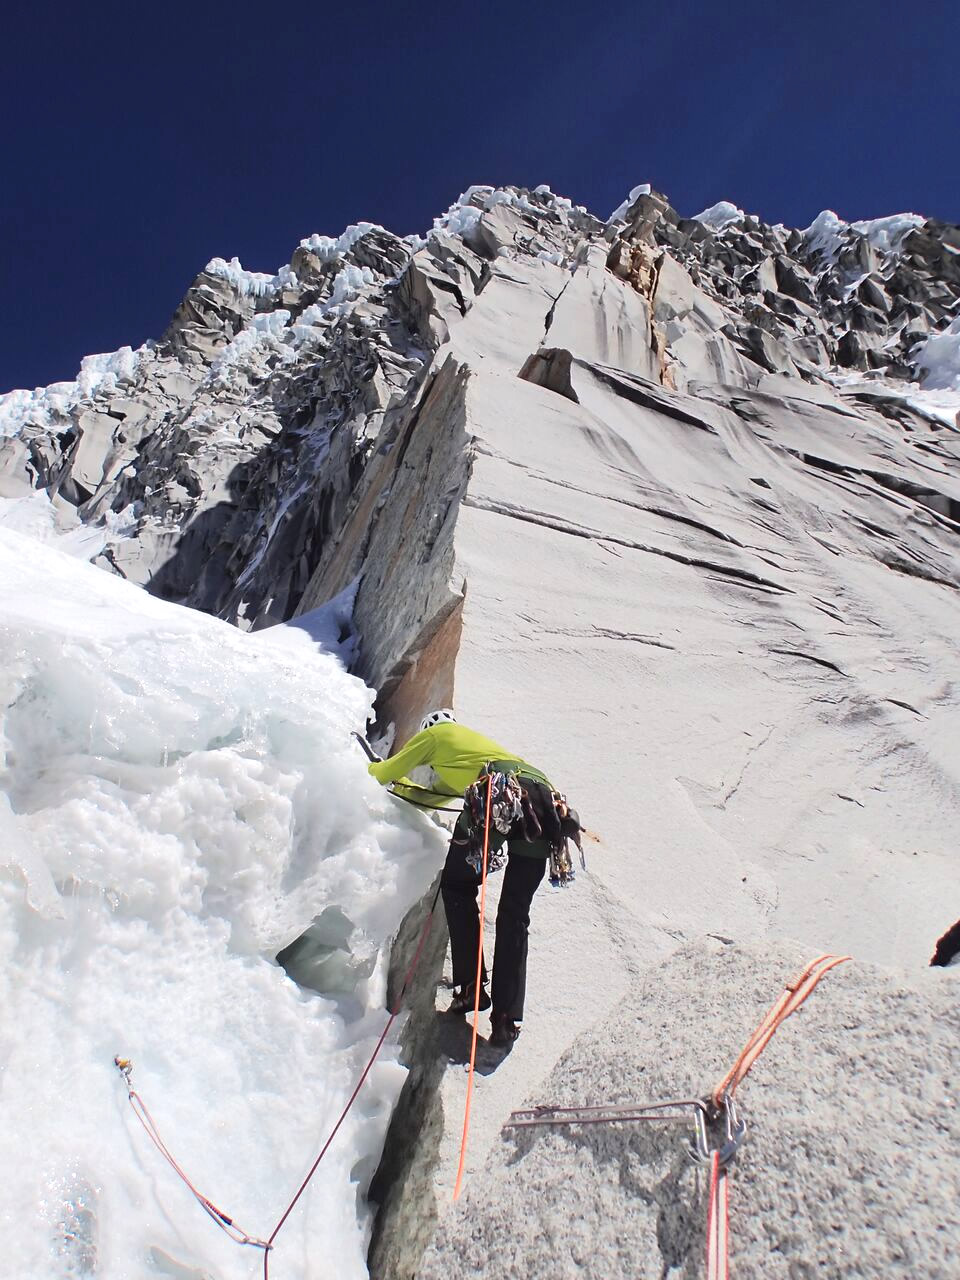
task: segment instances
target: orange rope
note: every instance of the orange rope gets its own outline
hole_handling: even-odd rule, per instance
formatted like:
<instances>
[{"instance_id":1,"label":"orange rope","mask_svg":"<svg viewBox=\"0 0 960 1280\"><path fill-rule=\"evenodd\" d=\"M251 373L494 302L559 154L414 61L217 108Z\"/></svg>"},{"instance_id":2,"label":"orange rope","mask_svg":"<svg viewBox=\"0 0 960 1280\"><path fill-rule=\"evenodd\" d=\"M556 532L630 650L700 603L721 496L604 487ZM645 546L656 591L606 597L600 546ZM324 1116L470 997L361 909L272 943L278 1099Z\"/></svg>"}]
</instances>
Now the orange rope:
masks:
<instances>
[{"instance_id":1,"label":"orange rope","mask_svg":"<svg viewBox=\"0 0 960 1280\"><path fill-rule=\"evenodd\" d=\"M810 963L785 989L749 1039L731 1069L715 1088L711 1099L717 1108L723 1107L725 1097L730 1099L780 1025L805 1002L821 980L830 970L853 958L848 956L821 955ZM706 1280L728 1280L729 1187L728 1166L720 1164L719 1151L711 1152L710 1183L708 1194Z\"/></svg>"},{"instance_id":2,"label":"orange rope","mask_svg":"<svg viewBox=\"0 0 960 1280\"><path fill-rule=\"evenodd\" d=\"M492 781L492 776L488 775L482 866L481 892L479 911L479 937L477 966L475 984L475 1004L464 1121L458 1168L453 1196L454 1202L459 1198L464 1170L468 1135L478 1033L479 1007L483 961L483 930L487 873Z\"/></svg>"},{"instance_id":3,"label":"orange rope","mask_svg":"<svg viewBox=\"0 0 960 1280\"><path fill-rule=\"evenodd\" d=\"M707 1280L728 1280L729 1273L728 1264L728 1196L729 1192L727 1170L719 1164L719 1151L714 1151L711 1158L708 1206L706 1272Z\"/></svg>"},{"instance_id":4,"label":"orange rope","mask_svg":"<svg viewBox=\"0 0 960 1280\"><path fill-rule=\"evenodd\" d=\"M789 984L754 1032L728 1073L714 1089L712 1096L715 1106L719 1107L725 1095L732 1096L780 1025L805 1002L821 980L831 969L853 958L849 956L822 955L813 961Z\"/></svg>"}]
</instances>

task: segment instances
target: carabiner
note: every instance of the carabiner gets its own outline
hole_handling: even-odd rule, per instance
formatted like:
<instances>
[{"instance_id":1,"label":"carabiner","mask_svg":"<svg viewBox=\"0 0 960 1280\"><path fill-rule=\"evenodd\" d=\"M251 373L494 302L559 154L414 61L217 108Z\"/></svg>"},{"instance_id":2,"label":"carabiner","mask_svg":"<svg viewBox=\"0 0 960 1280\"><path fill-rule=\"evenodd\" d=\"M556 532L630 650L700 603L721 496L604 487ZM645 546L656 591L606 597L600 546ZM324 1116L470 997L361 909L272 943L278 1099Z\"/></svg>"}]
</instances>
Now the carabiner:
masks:
<instances>
[{"instance_id":1,"label":"carabiner","mask_svg":"<svg viewBox=\"0 0 960 1280\"><path fill-rule=\"evenodd\" d=\"M734 1099L728 1095L724 1095L722 1103L722 1112L712 1112L714 1125L723 1115L724 1125L724 1140L719 1146L711 1148L707 1128L706 1108L697 1110L695 1116L695 1145L690 1148L690 1154L697 1162L710 1163L715 1152L718 1153L718 1163L722 1168L733 1161L746 1133L746 1123L739 1118Z\"/></svg>"}]
</instances>

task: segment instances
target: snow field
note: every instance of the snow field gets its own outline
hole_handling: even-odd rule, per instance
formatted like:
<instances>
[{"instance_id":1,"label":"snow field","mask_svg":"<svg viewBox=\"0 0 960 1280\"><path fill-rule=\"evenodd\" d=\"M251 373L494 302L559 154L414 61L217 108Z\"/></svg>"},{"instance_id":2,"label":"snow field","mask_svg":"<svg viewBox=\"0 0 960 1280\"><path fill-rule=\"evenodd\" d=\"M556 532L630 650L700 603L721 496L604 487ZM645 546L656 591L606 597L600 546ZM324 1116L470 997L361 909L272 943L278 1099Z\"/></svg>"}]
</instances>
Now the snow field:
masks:
<instances>
[{"instance_id":1,"label":"snow field","mask_svg":"<svg viewBox=\"0 0 960 1280\"><path fill-rule=\"evenodd\" d=\"M369 776L349 731L364 725L372 694L299 629L250 634L162 601L56 550L0 528L0 752L0 1045L7 1138L0 1161L7 1190L0 1213L12 1277L252 1276L261 1273L261 1254L232 1244L202 1212L156 1152L130 1110L113 1055L132 1059L135 1082L169 1146L201 1189L252 1235L268 1236L312 1162L383 1028L386 943L442 858L443 836L426 817L400 807ZM307 1276L319 1257L330 1260L338 1277L364 1278L367 1223L362 1199L403 1074L389 1044L314 1181L278 1239L274 1265L285 1280ZM331 989L325 995L302 991L272 959L324 912L353 926L332 939Z\"/></svg>"}]
</instances>

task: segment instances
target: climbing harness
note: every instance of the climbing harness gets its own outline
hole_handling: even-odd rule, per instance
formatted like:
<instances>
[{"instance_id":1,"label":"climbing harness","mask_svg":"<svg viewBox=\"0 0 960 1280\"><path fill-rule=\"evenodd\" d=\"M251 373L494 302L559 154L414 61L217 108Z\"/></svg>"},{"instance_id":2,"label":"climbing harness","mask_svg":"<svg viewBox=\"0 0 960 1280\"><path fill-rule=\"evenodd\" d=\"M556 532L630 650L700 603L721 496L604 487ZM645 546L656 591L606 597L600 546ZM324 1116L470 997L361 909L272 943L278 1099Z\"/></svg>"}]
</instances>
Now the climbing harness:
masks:
<instances>
[{"instance_id":1,"label":"climbing harness","mask_svg":"<svg viewBox=\"0 0 960 1280\"><path fill-rule=\"evenodd\" d=\"M389 794L415 807L435 812L452 813L460 814L461 809L439 804L432 800L419 799L414 795L407 795L406 791L418 792L425 796L445 795L451 799L461 799L457 794L437 792L427 787L422 787L417 784L408 782L403 784L393 783L388 788ZM397 786L402 786L404 790L397 790Z\"/></svg>"},{"instance_id":2,"label":"climbing harness","mask_svg":"<svg viewBox=\"0 0 960 1280\"><path fill-rule=\"evenodd\" d=\"M477 966L474 984L474 1013L464 1119L458 1167L453 1195L454 1202L460 1195L465 1164L476 1056L479 1016L479 1006L483 965L483 927L488 866L488 858L493 786L493 775L487 775L487 796L484 823L484 834L482 850L481 887L479 909L479 932Z\"/></svg>"},{"instance_id":3,"label":"climbing harness","mask_svg":"<svg viewBox=\"0 0 960 1280\"><path fill-rule=\"evenodd\" d=\"M114 1061L125 1082L131 1106L154 1144L206 1213L236 1243L263 1249L263 1280L269 1280L269 1257L278 1234L313 1177L357 1098L371 1070L402 1007L402 1002L418 966L431 929L440 891L438 884L411 963L405 975L393 1009L388 1009L389 1018L366 1065L361 1074L351 1095L302 1183L267 1240L263 1240L242 1231L230 1217L224 1213L195 1187L167 1147L145 1105L132 1083L132 1062L117 1055Z\"/></svg>"},{"instance_id":4,"label":"climbing harness","mask_svg":"<svg viewBox=\"0 0 960 1280\"><path fill-rule=\"evenodd\" d=\"M781 1024L804 1003L825 975L841 963L851 960L850 956L822 955L810 963L786 988L748 1040L731 1068L706 1099L680 1099L656 1103L629 1103L574 1107L543 1104L512 1112L502 1131L542 1125L574 1125L693 1120L694 1136L689 1152L694 1160L709 1167L706 1239L706 1280L729 1280L729 1171L746 1134L746 1125L739 1115L734 1097L736 1090Z\"/></svg>"},{"instance_id":5,"label":"climbing harness","mask_svg":"<svg viewBox=\"0 0 960 1280\"><path fill-rule=\"evenodd\" d=\"M492 793L490 809L492 827L498 832L515 840L535 841L544 840L549 844L548 869L550 883L555 887L565 887L576 878L568 843L573 842L578 848L582 868L586 866L580 835L582 828L578 814L569 807L563 795L551 789L548 784L519 770L500 770L489 764L476 782L467 788L464 797L464 812L467 831L465 859L476 875L481 873L482 849L488 786ZM494 874L506 863L506 852L500 848L489 851L487 874Z\"/></svg>"}]
</instances>

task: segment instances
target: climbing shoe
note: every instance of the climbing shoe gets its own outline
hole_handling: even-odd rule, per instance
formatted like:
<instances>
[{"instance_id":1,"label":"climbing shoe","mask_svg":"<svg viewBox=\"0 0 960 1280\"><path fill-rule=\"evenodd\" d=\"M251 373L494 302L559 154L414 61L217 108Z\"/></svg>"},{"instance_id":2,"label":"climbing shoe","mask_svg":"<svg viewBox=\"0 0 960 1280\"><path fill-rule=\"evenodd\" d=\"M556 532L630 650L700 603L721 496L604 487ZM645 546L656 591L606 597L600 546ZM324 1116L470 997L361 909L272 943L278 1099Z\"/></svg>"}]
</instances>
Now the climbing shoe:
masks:
<instances>
[{"instance_id":1,"label":"climbing shoe","mask_svg":"<svg viewBox=\"0 0 960 1280\"><path fill-rule=\"evenodd\" d=\"M514 1021L507 1016L494 1013L492 1017L492 1030L489 1043L497 1047L511 1047L519 1035L520 1029Z\"/></svg>"},{"instance_id":2,"label":"climbing shoe","mask_svg":"<svg viewBox=\"0 0 960 1280\"><path fill-rule=\"evenodd\" d=\"M446 1011L451 1014L467 1014L473 1012L475 1005L475 988L473 983L454 992L453 1000ZM483 1011L489 1008L491 1004L490 997L485 987L481 985L479 1003L479 1010Z\"/></svg>"}]
</instances>

